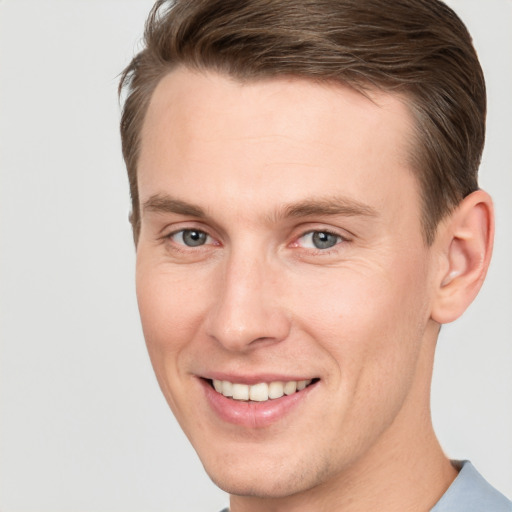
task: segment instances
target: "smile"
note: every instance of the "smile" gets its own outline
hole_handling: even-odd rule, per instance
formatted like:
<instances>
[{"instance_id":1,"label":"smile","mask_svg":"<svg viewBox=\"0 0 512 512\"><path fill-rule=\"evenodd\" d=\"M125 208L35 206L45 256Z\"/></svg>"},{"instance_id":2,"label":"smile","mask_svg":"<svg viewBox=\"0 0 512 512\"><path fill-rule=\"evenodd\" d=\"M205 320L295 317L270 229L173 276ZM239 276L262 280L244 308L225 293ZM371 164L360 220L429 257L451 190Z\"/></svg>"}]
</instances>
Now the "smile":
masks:
<instances>
[{"instance_id":1,"label":"smile","mask_svg":"<svg viewBox=\"0 0 512 512\"><path fill-rule=\"evenodd\" d=\"M278 376L270 377L259 376L233 377L231 381L212 377L198 379L202 386L207 403L216 417L224 422L251 430L255 429L266 428L284 419L295 410L311 402L307 399L316 393L320 384L320 378L288 380L284 376L280 381Z\"/></svg>"},{"instance_id":2,"label":"smile","mask_svg":"<svg viewBox=\"0 0 512 512\"><path fill-rule=\"evenodd\" d=\"M301 391L310 385L315 379L281 382L283 381L263 382L252 385L221 380L212 379L212 383L213 387L217 393L221 394L225 397L241 401L265 402L269 400L281 398L285 395L289 396Z\"/></svg>"}]
</instances>

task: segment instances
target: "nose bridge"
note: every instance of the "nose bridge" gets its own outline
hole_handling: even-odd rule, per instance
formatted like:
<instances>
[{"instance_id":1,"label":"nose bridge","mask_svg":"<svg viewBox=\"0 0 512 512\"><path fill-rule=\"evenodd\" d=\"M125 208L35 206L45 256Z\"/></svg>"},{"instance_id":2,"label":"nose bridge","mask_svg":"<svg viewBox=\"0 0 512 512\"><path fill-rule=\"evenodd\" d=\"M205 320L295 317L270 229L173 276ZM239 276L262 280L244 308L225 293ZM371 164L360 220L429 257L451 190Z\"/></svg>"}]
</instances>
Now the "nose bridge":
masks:
<instances>
[{"instance_id":1,"label":"nose bridge","mask_svg":"<svg viewBox=\"0 0 512 512\"><path fill-rule=\"evenodd\" d=\"M232 249L229 256L225 261L220 278L221 283L210 314L210 319L208 327L209 334L229 350L244 350L259 344L264 341L271 343L280 341L287 336L289 329L288 320L284 310L279 303L277 292L276 269L268 263L265 252L247 248Z\"/></svg>"}]
</instances>

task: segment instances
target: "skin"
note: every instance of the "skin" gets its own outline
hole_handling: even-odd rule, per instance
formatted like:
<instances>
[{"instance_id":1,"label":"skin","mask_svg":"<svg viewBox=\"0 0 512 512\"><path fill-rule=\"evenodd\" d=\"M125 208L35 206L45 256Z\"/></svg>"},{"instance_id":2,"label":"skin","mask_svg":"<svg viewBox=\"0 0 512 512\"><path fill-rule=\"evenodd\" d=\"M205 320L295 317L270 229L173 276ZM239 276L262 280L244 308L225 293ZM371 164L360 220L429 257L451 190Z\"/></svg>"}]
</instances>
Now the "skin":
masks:
<instances>
[{"instance_id":1,"label":"skin","mask_svg":"<svg viewBox=\"0 0 512 512\"><path fill-rule=\"evenodd\" d=\"M412 119L400 97L374 92L371 100L348 88L315 84L302 79L282 78L242 84L222 75L178 68L161 81L152 98L143 128L138 177L141 206L141 230L137 248L137 296L147 346L159 384L171 408L215 483L231 494L231 511L374 510L430 510L457 475L438 445L430 420L429 391L435 345L440 321L451 321L463 311L480 287L490 252L490 200L480 191L441 226L434 245L425 246L420 219L420 192L407 158ZM319 379L305 399L276 422L265 426L240 426L222 420L210 407L201 378L217 372L227 375L288 375ZM313 245L312 232L332 232L333 247L321 250ZM191 247L184 242L183 229L205 232L205 244Z\"/></svg>"}]
</instances>

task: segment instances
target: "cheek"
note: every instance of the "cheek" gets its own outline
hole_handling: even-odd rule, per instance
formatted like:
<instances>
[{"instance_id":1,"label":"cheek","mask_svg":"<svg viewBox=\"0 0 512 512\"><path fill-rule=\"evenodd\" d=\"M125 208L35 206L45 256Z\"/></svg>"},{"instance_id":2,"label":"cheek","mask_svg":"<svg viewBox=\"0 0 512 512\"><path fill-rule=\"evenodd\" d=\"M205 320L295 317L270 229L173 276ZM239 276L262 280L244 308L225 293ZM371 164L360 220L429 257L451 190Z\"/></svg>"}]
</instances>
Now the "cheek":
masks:
<instances>
[{"instance_id":1,"label":"cheek","mask_svg":"<svg viewBox=\"0 0 512 512\"><path fill-rule=\"evenodd\" d=\"M347 269L326 269L331 271L308 276L306 272L301 275L301 286L295 290L295 319L323 349L339 369L339 373L351 383L355 382L360 374L373 375L375 379L386 380L389 374L401 368L411 368L411 362L417 357L428 316L425 275L412 265L407 265L402 261L396 261L385 268L367 263Z\"/></svg>"},{"instance_id":2,"label":"cheek","mask_svg":"<svg viewBox=\"0 0 512 512\"><path fill-rule=\"evenodd\" d=\"M188 396L187 383L187 365L182 363L186 360L186 353L193 341L202 317L201 305L203 301L200 297L202 289L196 286L191 286L191 281L170 272L161 266L147 263L142 258L137 261L136 286L138 304L145 341L154 372L163 394L174 414L180 423L189 416L194 414L193 410L188 410L190 404L181 397Z\"/></svg>"},{"instance_id":3,"label":"cheek","mask_svg":"<svg viewBox=\"0 0 512 512\"><path fill-rule=\"evenodd\" d=\"M332 429L353 440L353 447L347 449L356 451L389 425L401 409L414 386L427 318L424 294L425 284L420 276L405 270L402 265L402 275L392 279L386 277L394 273L373 271L340 273L335 279L311 281L308 294L300 294L300 313L296 316L303 317L302 327L316 343L325 356L331 370L326 375L326 385L331 391L333 403L329 410L338 410L337 416L327 412L322 419L323 423L333 422Z\"/></svg>"},{"instance_id":4,"label":"cheek","mask_svg":"<svg viewBox=\"0 0 512 512\"><path fill-rule=\"evenodd\" d=\"M198 322L204 301L206 290L204 284L204 276L178 270L170 271L165 264L150 261L139 255L137 262L136 281L137 299L144 332L148 343L166 346L170 350L177 350L182 343L186 343L184 336L185 332L193 331Z\"/></svg>"},{"instance_id":5,"label":"cheek","mask_svg":"<svg viewBox=\"0 0 512 512\"><path fill-rule=\"evenodd\" d=\"M183 371L180 361L183 351L194 338L194 334L201 322L201 306L203 302L200 295L205 292L197 283L195 279L190 280L170 272L160 265L147 262L140 257L137 262L136 282L137 298L143 331L148 351L156 376L166 396L169 395L164 388L172 388L171 381L178 381Z\"/></svg>"}]
</instances>

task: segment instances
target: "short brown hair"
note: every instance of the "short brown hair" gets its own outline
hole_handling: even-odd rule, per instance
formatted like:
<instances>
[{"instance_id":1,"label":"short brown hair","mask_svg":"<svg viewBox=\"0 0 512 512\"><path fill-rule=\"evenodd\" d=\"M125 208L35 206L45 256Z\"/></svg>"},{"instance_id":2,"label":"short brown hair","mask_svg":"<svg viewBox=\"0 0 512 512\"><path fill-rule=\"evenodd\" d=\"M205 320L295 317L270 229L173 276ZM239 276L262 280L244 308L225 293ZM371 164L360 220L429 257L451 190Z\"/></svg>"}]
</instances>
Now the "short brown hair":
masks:
<instances>
[{"instance_id":1,"label":"short brown hair","mask_svg":"<svg viewBox=\"0 0 512 512\"><path fill-rule=\"evenodd\" d=\"M426 243L433 241L438 223L467 195L478 188L477 176L485 135L486 94L483 74L467 28L451 9L439 0L177 0L173 2L158 0L153 8L146 23L143 50L137 54L122 74L119 91L127 90L121 122L122 148L128 172L132 202L132 222L136 242L140 229L140 209L137 184L137 166L142 125L153 92L162 78L178 65L197 69L218 71L244 81L290 75L319 81L340 82L364 93L372 88L403 95L416 121L411 162L422 190L422 218Z\"/></svg>"}]
</instances>

